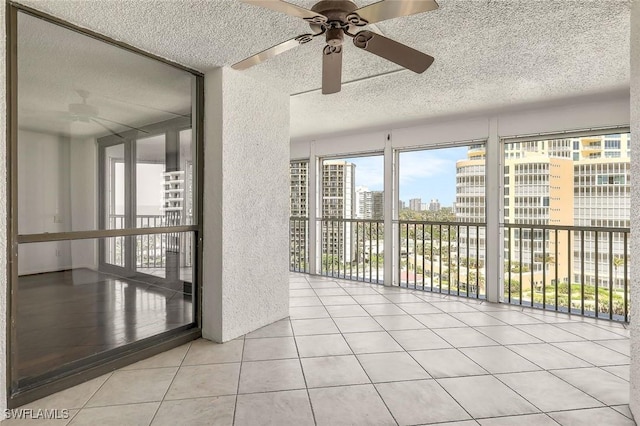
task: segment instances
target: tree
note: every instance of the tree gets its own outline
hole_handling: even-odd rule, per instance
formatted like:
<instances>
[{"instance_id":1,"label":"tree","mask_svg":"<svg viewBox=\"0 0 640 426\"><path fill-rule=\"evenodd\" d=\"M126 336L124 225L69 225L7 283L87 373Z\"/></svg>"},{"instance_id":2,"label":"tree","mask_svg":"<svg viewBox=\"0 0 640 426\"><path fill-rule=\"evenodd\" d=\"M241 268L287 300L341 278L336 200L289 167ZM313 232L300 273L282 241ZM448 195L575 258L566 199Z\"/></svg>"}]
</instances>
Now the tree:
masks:
<instances>
[{"instance_id":1,"label":"tree","mask_svg":"<svg viewBox=\"0 0 640 426\"><path fill-rule=\"evenodd\" d=\"M511 272L513 273L517 273L521 272L525 273L530 271L530 269L528 265L521 265L520 262L515 261L511 261ZM505 266L505 272L508 272L508 264L506 261Z\"/></svg>"},{"instance_id":2,"label":"tree","mask_svg":"<svg viewBox=\"0 0 640 426\"><path fill-rule=\"evenodd\" d=\"M621 256L617 255L613 257L612 262L612 263L614 267L614 283L617 283L617 278L618 268L622 266L624 266L625 262L624 258Z\"/></svg>"}]
</instances>

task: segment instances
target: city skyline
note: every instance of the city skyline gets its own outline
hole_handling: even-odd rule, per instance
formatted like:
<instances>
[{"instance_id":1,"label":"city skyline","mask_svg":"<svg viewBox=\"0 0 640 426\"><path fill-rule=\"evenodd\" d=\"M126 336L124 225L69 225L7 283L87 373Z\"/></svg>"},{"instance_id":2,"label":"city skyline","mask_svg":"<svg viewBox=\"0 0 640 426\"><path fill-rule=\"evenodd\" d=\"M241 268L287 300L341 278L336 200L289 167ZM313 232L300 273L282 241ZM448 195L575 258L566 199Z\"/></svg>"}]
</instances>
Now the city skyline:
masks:
<instances>
[{"instance_id":1,"label":"city skyline","mask_svg":"<svg viewBox=\"0 0 640 426\"><path fill-rule=\"evenodd\" d=\"M399 194L399 199L408 205L410 199L421 198L423 203L428 203L433 199L437 199L443 207L451 207L455 201L456 195L456 161L466 159L468 146L405 152L400 153L400 160L399 177L400 181ZM355 186L366 186L370 191L384 191L384 164L382 155L343 158L343 159L356 165L355 176Z\"/></svg>"}]
</instances>

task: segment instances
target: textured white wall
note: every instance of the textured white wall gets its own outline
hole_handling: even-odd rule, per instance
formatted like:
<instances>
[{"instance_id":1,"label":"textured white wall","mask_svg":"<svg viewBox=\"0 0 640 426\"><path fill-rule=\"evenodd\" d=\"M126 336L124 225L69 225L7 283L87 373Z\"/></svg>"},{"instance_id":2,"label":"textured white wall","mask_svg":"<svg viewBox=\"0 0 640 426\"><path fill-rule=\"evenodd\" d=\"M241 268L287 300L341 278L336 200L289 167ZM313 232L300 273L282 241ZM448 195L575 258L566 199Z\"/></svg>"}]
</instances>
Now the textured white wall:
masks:
<instances>
[{"instance_id":1,"label":"textured white wall","mask_svg":"<svg viewBox=\"0 0 640 426\"><path fill-rule=\"evenodd\" d=\"M280 319L288 316L288 227L289 205L289 97L234 70L224 68L208 72L205 77L205 142L203 322L203 334L206 338L224 342Z\"/></svg>"},{"instance_id":2,"label":"textured white wall","mask_svg":"<svg viewBox=\"0 0 640 426\"><path fill-rule=\"evenodd\" d=\"M632 3L631 20L631 73L630 77L631 91L631 135L640 135L640 2L637 0ZM630 406L636 420L640 420L640 309L631 309L631 355L630 380L631 384L630 397ZM631 197L631 246L630 250L631 264L631 276L637 277L634 271L640 271L640 240L639 236L640 228L640 194L638 186L632 188ZM639 151L632 144L631 176L640 176L640 163L638 159ZM631 287L631 297L634 307L640 299L640 286L634 277Z\"/></svg>"},{"instance_id":3,"label":"textured white wall","mask_svg":"<svg viewBox=\"0 0 640 426\"><path fill-rule=\"evenodd\" d=\"M3 64L0 68L0 217L2 221L0 225L0 345L0 383L6 383L7 348L6 343L7 338L6 333L6 308L7 302L6 298L7 290L7 260L6 256L7 250L7 206L8 208L6 186L7 182L6 157L6 125L7 121L6 110L6 68L4 65L4 58L6 58L6 25L5 16L7 4L0 6L0 57L3 58ZM6 408L6 386L0 386L0 413Z\"/></svg>"}]
</instances>

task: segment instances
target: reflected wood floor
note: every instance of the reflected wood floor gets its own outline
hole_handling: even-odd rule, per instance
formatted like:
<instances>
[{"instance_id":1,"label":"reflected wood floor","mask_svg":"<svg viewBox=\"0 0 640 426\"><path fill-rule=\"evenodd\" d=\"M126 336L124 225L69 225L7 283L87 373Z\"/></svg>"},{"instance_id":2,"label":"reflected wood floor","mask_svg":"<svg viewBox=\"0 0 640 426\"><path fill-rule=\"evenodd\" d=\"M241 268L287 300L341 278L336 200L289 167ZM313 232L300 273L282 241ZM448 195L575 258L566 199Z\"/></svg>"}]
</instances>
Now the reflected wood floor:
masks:
<instances>
[{"instance_id":1,"label":"reflected wood floor","mask_svg":"<svg viewBox=\"0 0 640 426\"><path fill-rule=\"evenodd\" d=\"M191 296L137 280L129 279L85 269L77 269L68 271L22 276L18 280L16 323L16 341L13 361L19 380L39 376L68 363L118 347L191 323L193 318Z\"/></svg>"}]
</instances>

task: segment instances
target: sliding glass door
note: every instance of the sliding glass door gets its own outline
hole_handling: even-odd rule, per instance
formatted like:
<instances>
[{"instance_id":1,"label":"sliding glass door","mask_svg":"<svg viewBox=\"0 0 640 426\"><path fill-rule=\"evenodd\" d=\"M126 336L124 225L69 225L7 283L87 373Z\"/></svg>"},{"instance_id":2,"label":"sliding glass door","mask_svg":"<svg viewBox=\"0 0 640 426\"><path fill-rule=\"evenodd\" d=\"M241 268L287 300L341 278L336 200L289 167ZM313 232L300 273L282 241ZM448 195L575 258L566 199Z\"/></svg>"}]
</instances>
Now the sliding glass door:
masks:
<instances>
[{"instance_id":1,"label":"sliding glass door","mask_svg":"<svg viewBox=\"0 0 640 426\"><path fill-rule=\"evenodd\" d=\"M16 406L124 365L138 351L155 352L199 336L198 269L201 204L196 197L200 171L193 168L199 154L203 79L199 74L100 40L100 36L85 36L81 30L10 5L9 9L10 37L18 42L10 57L12 107L11 138L11 278L10 405Z\"/></svg>"}]
</instances>

